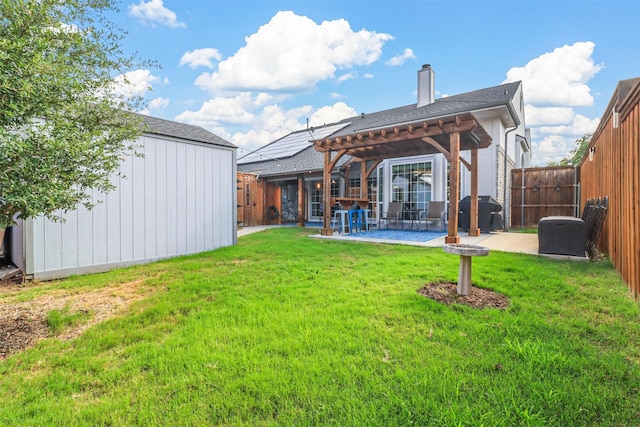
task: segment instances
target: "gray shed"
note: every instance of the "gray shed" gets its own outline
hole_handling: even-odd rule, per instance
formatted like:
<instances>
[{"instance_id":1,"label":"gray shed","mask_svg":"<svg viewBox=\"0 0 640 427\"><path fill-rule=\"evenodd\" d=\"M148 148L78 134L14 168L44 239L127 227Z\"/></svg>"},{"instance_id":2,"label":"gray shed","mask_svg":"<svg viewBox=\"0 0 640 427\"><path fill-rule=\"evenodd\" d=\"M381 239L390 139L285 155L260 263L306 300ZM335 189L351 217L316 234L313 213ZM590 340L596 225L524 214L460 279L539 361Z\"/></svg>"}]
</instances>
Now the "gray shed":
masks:
<instances>
[{"instance_id":1,"label":"gray shed","mask_svg":"<svg viewBox=\"0 0 640 427\"><path fill-rule=\"evenodd\" d=\"M142 116L149 129L139 139L138 144L144 157L127 157L119 167L125 178L114 177L115 190L104 195L94 190L92 200L102 202L89 211L82 206L74 211L63 214L64 222L53 222L41 217L22 221L13 227L11 235L11 259L27 278L50 279L95 272L233 245L237 242L236 179L236 147L227 141L199 127L150 117Z\"/></svg>"}]
</instances>

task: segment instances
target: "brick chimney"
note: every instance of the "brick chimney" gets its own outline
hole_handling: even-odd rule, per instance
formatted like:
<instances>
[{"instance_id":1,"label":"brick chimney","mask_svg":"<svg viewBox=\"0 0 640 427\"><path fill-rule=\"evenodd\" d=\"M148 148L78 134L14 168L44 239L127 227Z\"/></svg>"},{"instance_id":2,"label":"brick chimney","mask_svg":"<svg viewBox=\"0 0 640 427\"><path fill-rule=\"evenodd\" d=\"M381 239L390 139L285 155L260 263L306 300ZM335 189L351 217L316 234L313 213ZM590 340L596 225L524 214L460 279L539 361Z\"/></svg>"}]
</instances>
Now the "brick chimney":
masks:
<instances>
[{"instance_id":1,"label":"brick chimney","mask_svg":"<svg viewBox=\"0 0 640 427\"><path fill-rule=\"evenodd\" d=\"M421 70L418 71L418 89L417 108L433 103L435 98L435 85L434 87L435 79L435 74L430 65L428 64L423 65Z\"/></svg>"}]
</instances>

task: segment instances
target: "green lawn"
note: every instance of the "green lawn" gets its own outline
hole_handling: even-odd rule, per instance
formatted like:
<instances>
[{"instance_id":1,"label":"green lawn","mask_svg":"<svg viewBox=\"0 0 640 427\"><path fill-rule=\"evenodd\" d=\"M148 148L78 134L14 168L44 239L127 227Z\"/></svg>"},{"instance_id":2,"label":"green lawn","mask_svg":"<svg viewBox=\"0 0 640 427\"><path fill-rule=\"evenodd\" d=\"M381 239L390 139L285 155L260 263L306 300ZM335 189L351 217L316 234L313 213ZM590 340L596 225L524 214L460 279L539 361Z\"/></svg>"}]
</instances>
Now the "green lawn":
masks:
<instances>
[{"instance_id":1,"label":"green lawn","mask_svg":"<svg viewBox=\"0 0 640 427\"><path fill-rule=\"evenodd\" d=\"M458 259L440 249L320 240L306 237L312 230L288 227L242 237L236 247L98 275L78 277L22 291L24 301L55 288L87 290L143 279L145 286L156 291L130 307L126 314L95 325L75 340L46 339L36 347L0 362L0 425L159 425L174 426L195 425L476 426L525 425L558 426L623 426L640 424L640 306L630 298L627 289L608 262L562 262L540 257L496 252L474 260L473 283L508 295L511 306L505 310L445 306L415 292L429 282L457 280ZM52 316L57 329L84 320L67 311Z\"/></svg>"}]
</instances>

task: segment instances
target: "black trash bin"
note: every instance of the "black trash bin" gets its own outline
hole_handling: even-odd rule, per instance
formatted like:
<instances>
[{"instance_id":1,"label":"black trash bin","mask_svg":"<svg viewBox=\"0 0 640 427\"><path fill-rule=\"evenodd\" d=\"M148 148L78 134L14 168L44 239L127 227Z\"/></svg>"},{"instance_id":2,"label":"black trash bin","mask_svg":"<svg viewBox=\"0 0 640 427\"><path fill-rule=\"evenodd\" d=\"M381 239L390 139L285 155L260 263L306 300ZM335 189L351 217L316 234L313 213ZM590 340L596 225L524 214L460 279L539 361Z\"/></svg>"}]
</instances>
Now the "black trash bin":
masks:
<instances>
[{"instance_id":1,"label":"black trash bin","mask_svg":"<svg viewBox=\"0 0 640 427\"><path fill-rule=\"evenodd\" d=\"M502 210L502 206L494 199L490 196L478 196L478 226L482 232L496 231L497 230L502 229L502 220L500 213ZM470 227L470 220L471 198L469 195L459 201L459 227L466 231L468 231Z\"/></svg>"}]
</instances>

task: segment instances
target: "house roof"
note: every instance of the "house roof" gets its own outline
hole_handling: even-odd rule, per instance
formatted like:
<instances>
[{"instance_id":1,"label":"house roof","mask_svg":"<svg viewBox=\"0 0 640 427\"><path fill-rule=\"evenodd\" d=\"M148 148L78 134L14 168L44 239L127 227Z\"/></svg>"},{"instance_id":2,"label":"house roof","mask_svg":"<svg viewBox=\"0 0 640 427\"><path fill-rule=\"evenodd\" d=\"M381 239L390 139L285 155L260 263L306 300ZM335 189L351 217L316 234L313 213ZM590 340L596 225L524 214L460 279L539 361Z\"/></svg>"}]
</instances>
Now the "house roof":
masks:
<instances>
[{"instance_id":1,"label":"house roof","mask_svg":"<svg viewBox=\"0 0 640 427\"><path fill-rule=\"evenodd\" d=\"M364 132L402 125L406 129L408 125L415 124L424 121L435 123L440 119L453 120L457 117L472 120L483 117L483 111L503 107L502 115L507 125L513 126L518 119L511 103L522 82L514 82L452 96L436 99L433 103L417 108L417 103L372 113L367 113L345 119L337 123L316 128L314 135L309 135L307 129L292 133L241 158L238 163L238 171L259 173L265 175L291 174L292 171L323 171L323 157L314 150L312 141L320 141L327 138L332 139L354 135ZM299 151L280 158L271 151L279 145L285 145L290 142L287 138L295 138ZM481 139L485 147L491 139L480 125L478 131L479 135L463 134L463 146L475 144ZM350 160L351 156L343 156L336 166L340 166ZM413 155L407 149L404 155ZM328 132L333 129L333 133Z\"/></svg>"},{"instance_id":2,"label":"house roof","mask_svg":"<svg viewBox=\"0 0 640 427\"><path fill-rule=\"evenodd\" d=\"M348 120L340 123L309 128L291 133L248 154L238 159L238 165L242 164L258 162L262 162L266 160L273 160L282 159L293 156L304 150L310 146L310 140L314 139L323 138L334 133L349 124Z\"/></svg>"},{"instance_id":3,"label":"house roof","mask_svg":"<svg viewBox=\"0 0 640 427\"><path fill-rule=\"evenodd\" d=\"M461 151L488 147L492 141L491 137L472 114L469 112L435 119L424 119L416 122L405 124L400 124L338 136L333 135L328 138L313 141L316 150L323 152L340 152L339 157L346 154L364 161L369 160L379 161L385 159L429 154L442 153L448 156L452 153L451 134L459 135L457 149Z\"/></svg>"},{"instance_id":4,"label":"house roof","mask_svg":"<svg viewBox=\"0 0 640 427\"><path fill-rule=\"evenodd\" d=\"M174 137L187 140L212 144L236 149L235 145L216 135L198 126L181 123L162 119L135 113L133 113L141 118L146 126L145 133Z\"/></svg>"},{"instance_id":5,"label":"house roof","mask_svg":"<svg viewBox=\"0 0 640 427\"><path fill-rule=\"evenodd\" d=\"M458 114L502 106L508 106L522 82L519 81L447 97L437 99L432 103L418 108L416 103L383 111L360 115L350 119L351 124L330 136L335 137L369 130L383 128L387 126L407 124L424 120L457 115Z\"/></svg>"},{"instance_id":6,"label":"house roof","mask_svg":"<svg viewBox=\"0 0 640 427\"><path fill-rule=\"evenodd\" d=\"M312 144L308 142L306 147L295 155L279 159L271 159L259 162L240 164L236 165L239 172L246 172L266 176L290 175L293 173L306 173L313 172L318 173L323 171L323 157L314 148ZM352 158L348 156L343 156L336 166L340 167Z\"/></svg>"}]
</instances>

